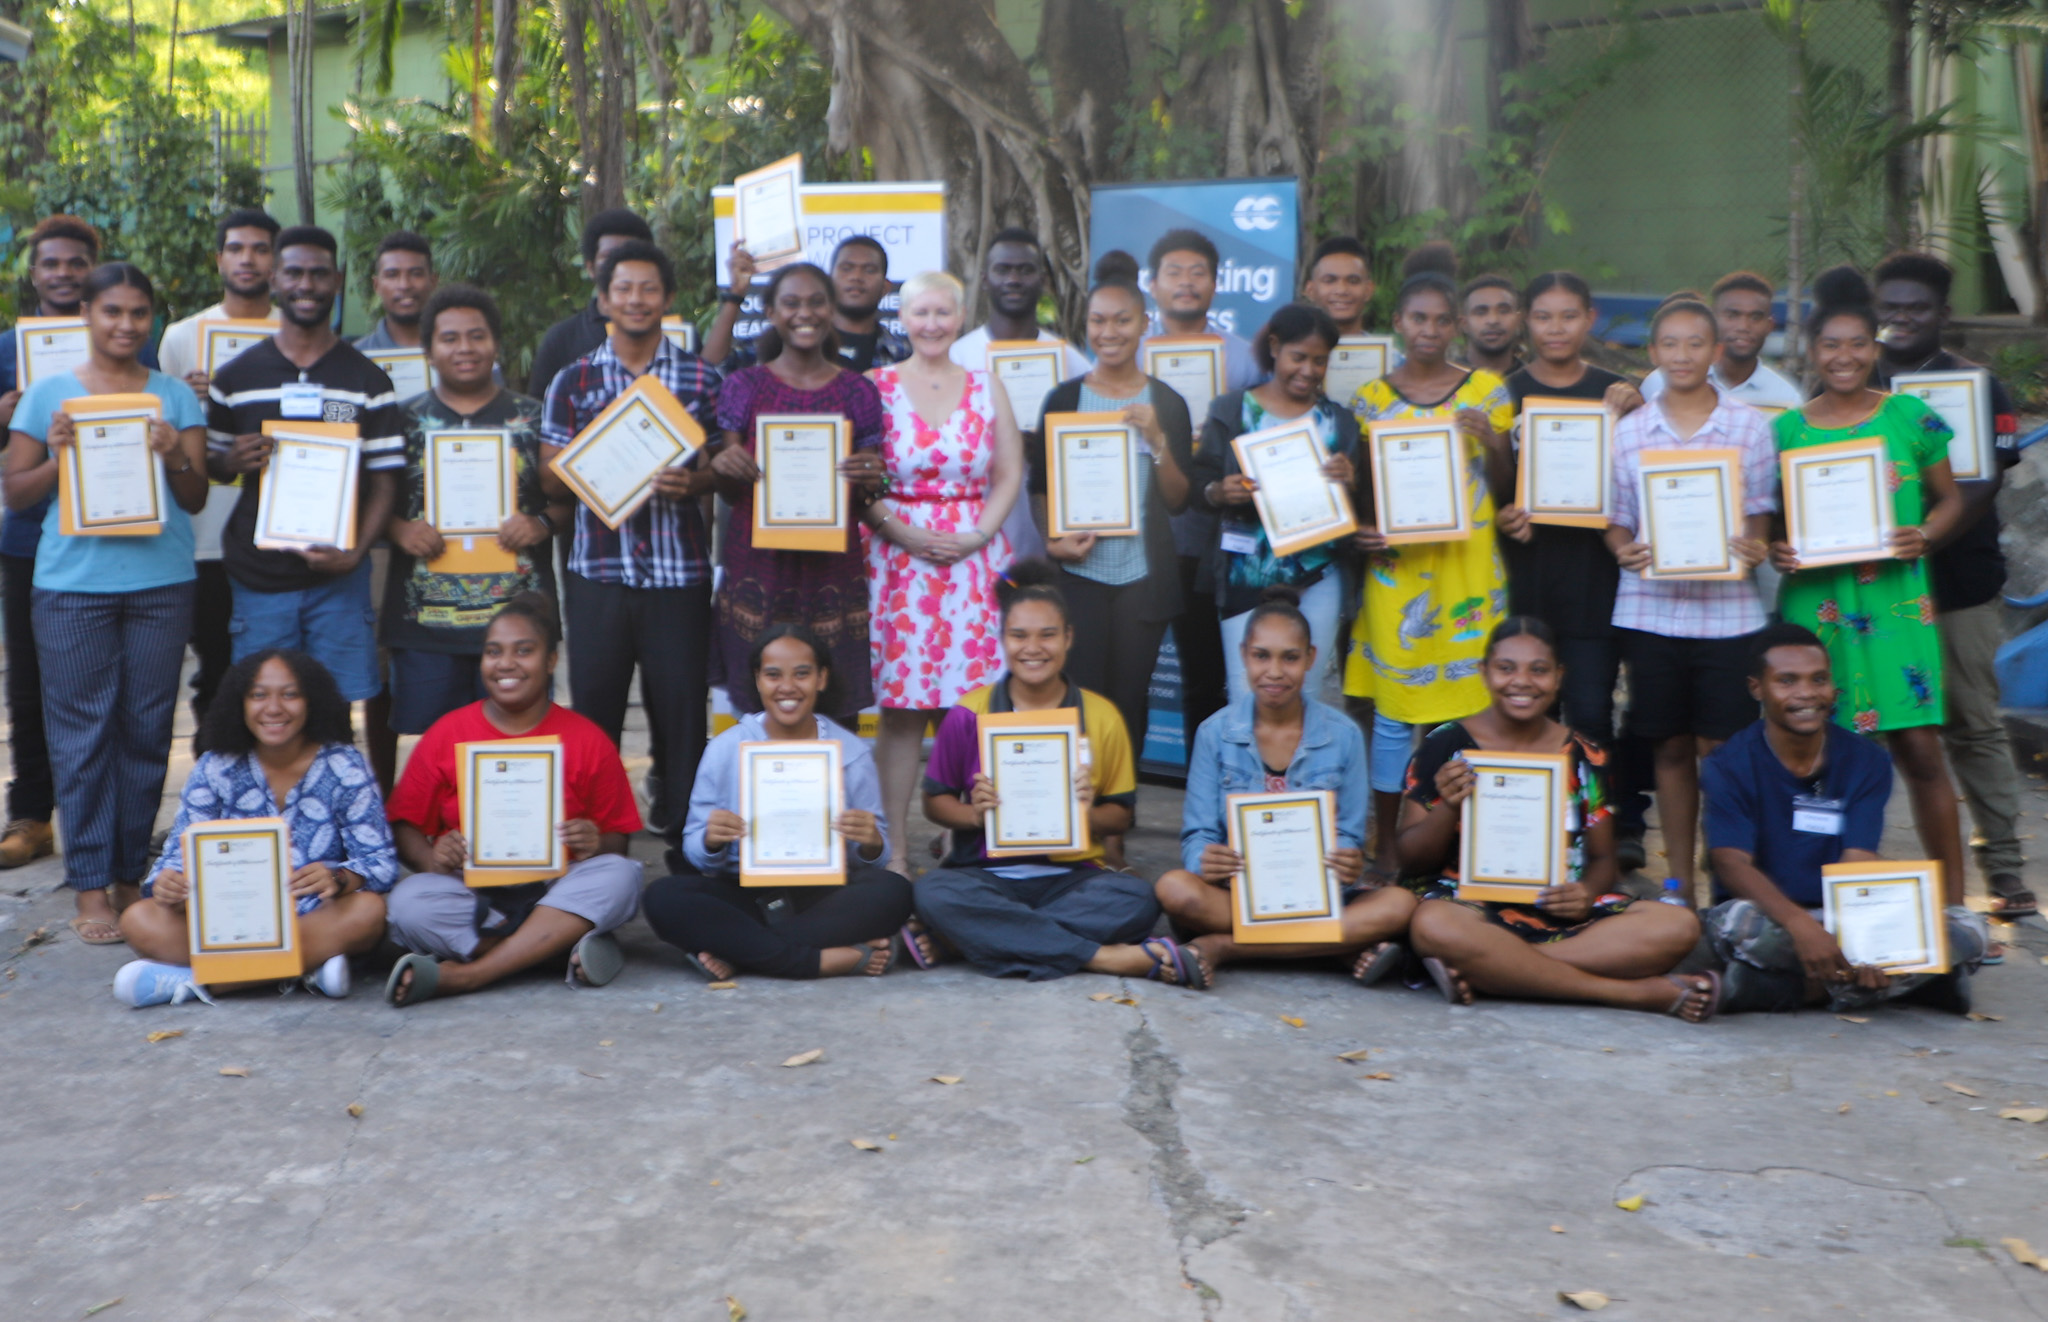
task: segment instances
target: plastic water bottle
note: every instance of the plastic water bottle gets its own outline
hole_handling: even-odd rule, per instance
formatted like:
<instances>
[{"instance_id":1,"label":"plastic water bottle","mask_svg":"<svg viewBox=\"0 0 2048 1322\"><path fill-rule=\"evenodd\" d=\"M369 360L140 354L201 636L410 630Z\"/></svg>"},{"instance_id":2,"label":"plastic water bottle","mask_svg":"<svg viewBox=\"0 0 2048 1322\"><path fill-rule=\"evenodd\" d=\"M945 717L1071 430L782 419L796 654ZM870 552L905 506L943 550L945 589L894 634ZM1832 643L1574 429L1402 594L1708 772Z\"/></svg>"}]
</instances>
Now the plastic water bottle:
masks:
<instances>
[{"instance_id":1,"label":"plastic water bottle","mask_svg":"<svg viewBox=\"0 0 2048 1322\"><path fill-rule=\"evenodd\" d=\"M1658 902L1688 908L1692 907L1686 896L1684 883L1676 877L1668 877L1663 880L1661 893L1658 897Z\"/></svg>"}]
</instances>

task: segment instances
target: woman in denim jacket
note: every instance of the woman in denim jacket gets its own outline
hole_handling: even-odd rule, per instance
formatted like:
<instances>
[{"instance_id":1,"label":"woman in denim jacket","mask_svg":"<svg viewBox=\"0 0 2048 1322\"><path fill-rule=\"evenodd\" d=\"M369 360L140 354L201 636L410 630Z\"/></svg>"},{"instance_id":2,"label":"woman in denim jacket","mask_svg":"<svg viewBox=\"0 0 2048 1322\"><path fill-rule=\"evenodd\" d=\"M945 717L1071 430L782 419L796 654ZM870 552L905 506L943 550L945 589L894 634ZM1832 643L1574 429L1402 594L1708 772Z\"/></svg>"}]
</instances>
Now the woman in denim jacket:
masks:
<instances>
[{"instance_id":1,"label":"woman in denim jacket","mask_svg":"<svg viewBox=\"0 0 2048 1322\"><path fill-rule=\"evenodd\" d=\"M1418 901L1401 887L1362 885L1367 814L1366 747L1360 729L1345 714L1306 695L1303 684L1317 661L1309 625L1293 588L1274 584L1248 617L1240 652L1249 692L1201 724L1189 760L1181 839L1184 868L1167 872L1155 886L1159 901L1201 965L1203 985L1220 965L1242 958L1297 959L1348 956L1354 978L1370 986L1398 967L1405 956L1400 941ZM1241 944L1233 939L1232 877L1242 869L1242 858L1227 845L1226 796L1233 794L1327 789L1335 794L1337 847L1327 858L1342 885L1341 940L1327 943Z\"/></svg>"}]
</instances>

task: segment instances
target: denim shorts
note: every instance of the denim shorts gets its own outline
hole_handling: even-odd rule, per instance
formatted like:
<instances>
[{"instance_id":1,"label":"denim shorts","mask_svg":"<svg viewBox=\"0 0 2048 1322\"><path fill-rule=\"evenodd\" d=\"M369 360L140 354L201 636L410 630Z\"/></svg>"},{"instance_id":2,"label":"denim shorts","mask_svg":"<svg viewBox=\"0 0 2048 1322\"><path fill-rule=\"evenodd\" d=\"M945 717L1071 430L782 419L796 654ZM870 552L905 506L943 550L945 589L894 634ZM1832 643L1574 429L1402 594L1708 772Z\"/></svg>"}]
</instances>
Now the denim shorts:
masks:
<instances>
[{"instance_id":1,"label":"denim shorts","mask_svg":"<svg viewBox=\"0 0 2048 1322\"><path fill-rule=\"evenodd\" d=\"M374 611L370 600L371 564L367 555L349 575L313 587L264 593L235 582L230 629L235 661L270 648L298 649L319 660L332 674L344 699L353 702L375 697L383 688L378 666Z\"/></svg>"}]
</instances>

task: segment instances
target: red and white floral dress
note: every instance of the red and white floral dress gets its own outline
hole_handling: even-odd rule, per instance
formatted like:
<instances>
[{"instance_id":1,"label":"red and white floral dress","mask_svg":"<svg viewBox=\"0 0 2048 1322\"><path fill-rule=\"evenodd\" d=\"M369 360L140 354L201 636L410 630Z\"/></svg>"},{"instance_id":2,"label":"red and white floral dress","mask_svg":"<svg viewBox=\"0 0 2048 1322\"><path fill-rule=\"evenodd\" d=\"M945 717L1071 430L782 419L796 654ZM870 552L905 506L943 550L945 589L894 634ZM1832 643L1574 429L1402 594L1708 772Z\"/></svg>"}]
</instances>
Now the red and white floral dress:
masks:
<instances>
[{"instance_id":1,"label":"red and white floral dress","mask_svg":"<svg viewBox=\"0 0 2048 1322\"><path fill-rule=\"evenodd\" d=\"M870 636L877 704L885 708L936 710L951 708L965 693L992 681L1003 668L995 584L1012 560L1011 544L1001 531L987 544L961 561L945 566L915 557L880 534L869 534L867 550L871 609ZM986 371L968 370L964 393L943 425L935 429L918 416L894 366L873 373L884 410L883 458L892 483L886 502L902 522L931 532L973 532L985 509L997 435Z\"/></svg>"}]
</instances>

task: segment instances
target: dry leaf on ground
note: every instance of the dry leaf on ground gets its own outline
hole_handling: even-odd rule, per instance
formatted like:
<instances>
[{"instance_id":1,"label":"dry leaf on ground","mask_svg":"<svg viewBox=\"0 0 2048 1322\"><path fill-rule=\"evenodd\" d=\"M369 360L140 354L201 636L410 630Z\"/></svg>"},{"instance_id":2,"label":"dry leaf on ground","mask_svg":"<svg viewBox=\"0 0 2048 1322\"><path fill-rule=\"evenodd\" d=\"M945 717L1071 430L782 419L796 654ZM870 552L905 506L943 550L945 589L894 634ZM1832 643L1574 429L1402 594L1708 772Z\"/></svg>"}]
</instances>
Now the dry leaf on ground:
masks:
<instances>
[{"instance_id":1,"label":"dry leaf on ground","mask_svg":"<svg viewBox=\"0 0 2048 1322\"><path fill-rule=\"evenodd\" d=\"M1134 1007L1139 1004L1138 998L1123 996L1114 998L1114 1003L1121 1005Z\"/></svg>"},{"instance_id":2,"label":"dry leaf on ground","mask_svg":"<svg viewBox=\"0 0 2048 1322\"><path fill-rule=\"evenodd\" d=\"M1851 1112L1853 1104L1845 1102L1838 1107L1838 1114L1847 1114Z\"/></svg>"},{"instance_id":3,"label":"dry leaf on ground","mask_svg":"<svg viewBox=\"0 0 2048 1322\"><path fill-rule=\"evenodd\" d=\"M1867 1017L1855 1016L1843 1014L1838 1014L1834 1017L1843 1022L1858 1024L1868 1024L1871 1020Z\"/></svg>"},{"instance_id":4,"label":"dry leaf on ground","mask_svg":"<svg viewBox=\"0 0 2048 1322\"><path fill-rule=\"evenodd\" d=\"M579 1068L578 1073L586 1077L602 1080L607 1078L607 1075L589 1072Z\"/></svg>"},{"instance_id":5,"label":"dry leaf on ground","mask_svg":"<svg viewBox=\"0 0 2048 1322\"><path fill-rule=\"evenodd\" d=\"M1366 1074L1361 1077L1369 1080L1392 1081L1395 1076L1390 1072L1381 1071Z\"/></svg>"},{"instance_id":6,"label":"dry leaf on ground","mask_svg":"<svg viewBox=\"0 0 2048 1322\"><path fill-rule=\"evenodd\" d=\"M824 1048L814 1048L795 1055L783 1061L782 1066L786 1068L791 1068L803 1066L816 1062L824 1057Z\"/></svg>"},{"instance_id":7,"label":"dry leaf on ground","mask_svg":"<svg viewBox=\"0 0 2048 1322\"><path fill-rule=\"evenodd\" d=\"M707 986L707 990L715 990L713 991L735 989L738 985L736 981L726 980L710 982Z\"/></svg>"},{"instance_id":8,"label":"dry leaf on ground","mask_svg":"<svg viewBox=\"0 0 2048 1322\"><path fill-rule=\"evenodd\" d=\"M152 1044L184 1036L184 1030L157 1030L150 1032L147 1036L147 1041Z\"/></svg>"},{"instance_id":9,"label":"dry leaf on ground","mask_svg":"<svg viewBox=\"0 0 2048 1322\"><path fill-rule=\"evenodd\" d=\"M1941 1086L1957 1094L1974 1098L1980 1096L1978 1092L1962 1084L1951 1081L1942 1081Z\"/></svg>"},{"instance_id":10,"label":"dry leaf on ground","mask_svg":"<svg viewBox=\"0 0 2048 1322\"><path fill-rule=\"evenodd\" d=\"M961 1082L963 1076L949 1075L931 1075L931 1081L948 1086L955 1085Z\"/></svg>"},{"instance_id":11,"label":"dry leaf on ground","mask_svg":"<svg viewBox=\"0 0 2048 1322\"><path fill-rule=\"evenodd\" d=\"M1550 1232L1560 1234L1566 1233L1565 1227L1560 1224L1552 1224L1549 1228Z\"/></svg>"},{"instance_id":12,"label":"dry leaf on ground","mask_svg":"<svg viewBox=\"0 0 2048 1322\"><path fill-rule=\"evenodd\" d=\"M1362 1048L1346 1052L1338 1053L1336 1058L1347 1061L1361 1061L1367 1059L1370 1053L1369 1049Z\"/></svg>"},{"instance_id":13,"label":"dry leaf on ground","mask_svg":"<svg viewBox=\"0 0 2048 1322\"><path fill-rule=\"evenodd\" d=\"M2008 1237L2000 1241L2017 1264L2030 1266L2043 1271L2048 1271L2048 1265L2045 1265L2026 1240Z\"/></svg>"},{"instance_id":14,"label":"dry leaf on ground","mask_svg":"<svg viewBox=\"0 0 2048 1322\"><path fill-rule=\"evenodd\" d=\"M90 1307L85 1310L82 1317L89 1318L106 1311L124 1302L126 1296L120 1296Z\"/></svg>"},{"instance_id":15,"label":"dry leaf on ground","mask_svg":"<svg viewBox=\"0 0 2048 1322\"><path fill-rule=\"evenodd\" d=\"M849 1140L850 1144L857 1149L870 1152L878 1152L882 1150L879 1144L863 1138L854 1138Z\"/></svg>"},{"instance_id":16,"label":"dry leaf on ground","mask_svg":"<svg viewBox=\"0 0 2048 1322\"><path fill-rule=\"evenodd\" d=\"M1301 1028L1305 1027L1305 1019L1297 1017L1280 1015L1281 1021L1290 1025L1296 1028Z\"/></svg>"},{"instance_id":17,"label":"dry leaf on ground","mask_svg":"<svg viewBox=\"0 0 2048 1322\"><path fill-rule=\"evenodd\" d=\"M2009 1107L1999 1112L1999 1118L2021 1121L2030 1124L2038 1124L2048 1120L2048 1108L2032 1107Z\"/></svg>"},{"instance_id":18,"label":"dry leaf on ground","mask_svg":"<svg viewBox=\"0 0 2048 1322\"><path fill-rule=\"evenodd\" d=\"M2003 1022L2003 1016L1981 1012L1971 1011L1965 1017L1969 1020L1975 1022Z\"/></svg>"},{"instance_id":19,"label":"dry leaf on ground","mask_svg":"<svg viewBox=\"0 0 2048 1322\"><path fill-rule=\"evenodd\" d=\"M1560 1301L1569 1303L1584 1311L1598 1311L1608 1306L1612 1301L1608 1296L1596 1291L1567 1292L1561 1291L1557 1295Z\"/></svg>"},{"instance_id":20,"label":"dry leaf on ground","mask_svg":"<svg viewBox=\"0 0 2048 1322\"><path fill-rule=\"evenodd\" d=\"M219 1068L218 1073L222 1076L242 1078L249 1078L249 1071L246 1067L236 1066L228 1066Z\"/></svg>"},{"instance_id":21,"label":"dry leaf on ground","mask_svg":"<svg viewBox=\"0 0 2048 1322\"><path fill-rule=\"evenodd\" d=\"M175 1193L169 1192L145 1195L142 1200L147 1203L152 1202L158 1202L171 1200L179 1196Z\"/></svg>"},{"instance_id":22,"label":"dry leaf on ground","mask_svg":"<svg viewBox=\"0 0 2048 1322\"><path fill-rule=\"evenodd\" d=\"M744 1306L733 1296L727 1295L724 1300L728 1310L729 1322L743 1322L748 1315Z\"/></svg>"},{"instance_id":23,"label":"dry leaf on ground","mask_svg":"<svg viewBox=\"0 0 2048 1322\"><path fill-rule=\"evenodd\" d=\"M1638 1193L1616 1201L1615 1206L1621 1210L1633 1213L1638 1211L1646 1204L1646 1195Z\"/></svg>"},{"instance_id":24,"label":"dry leaf on ground","mask_svg":"<svg viewBox=\"0 0 2048 1322\"><path fill-rule=\"evenodd\" d=\"M1078 1165L1084 1165L1090 1163L1095 1160L1095 1156L1091 1154L1075 1160L1073 1164Z\"/></svg>"},{"instance_id":25,"label":"dry leaf on ground","mask_svg":"<svg viewBox=\"0 0 2048 1322\"><path fill-rule=\"evenodd\" d=\"M606 1040L602 1040L597 1044L602 1048L608 1048L614 1046L614 1040L607 1039Z\"/></svg>"}]
</instances>

